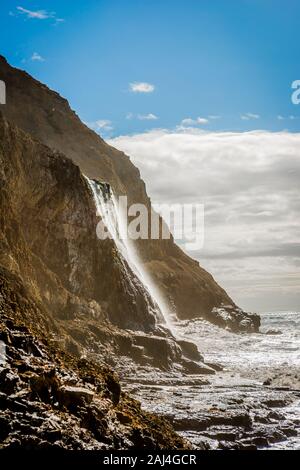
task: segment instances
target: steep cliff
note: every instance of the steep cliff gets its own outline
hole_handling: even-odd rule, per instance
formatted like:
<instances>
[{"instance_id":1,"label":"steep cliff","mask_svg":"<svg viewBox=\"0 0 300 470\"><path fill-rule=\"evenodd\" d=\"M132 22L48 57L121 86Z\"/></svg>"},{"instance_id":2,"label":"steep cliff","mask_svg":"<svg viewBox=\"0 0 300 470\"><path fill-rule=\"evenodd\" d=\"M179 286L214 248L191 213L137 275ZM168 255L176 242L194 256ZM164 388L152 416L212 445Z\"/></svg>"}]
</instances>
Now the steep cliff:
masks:
<instances>
[{"instance_id":1,"label":"steep cliff","mask_svg":"<svg viewBox=\"0 0 300 470\"><path fill-rule=\"evenodd\" d=\"M99 242L96 235L97 218L93 197L85 178L81 174L79 168L61 154L52 151L6 121L0 115L0 215L1 239L0 264L21 277L39 300L51 313L52 318L69 320L81 311L102 320L108 319L121 327L149 331L155 327L155 318L149 307L151 300L144 288L119 253L113 241L109 239Z\"/></svg>"},{"instance_id":2,"label":"steep cliff","mask_svg":"<svg viewBox=\"0 0 300 470\"><path fill-rule=\"evenodd\" d=\"M0 78L5 81L7 89L7 104L1 109L8 120L54 150L61 152L79 166L82 172L91 178L109 183L116 194L127 194L130 203L135 202L144 203L150 208L151 203L147 195L144 182L140 178L139 171L125 154L109 146L96 134L84 125L75 113L71 110L67 101L24 72L11 67L0 55ZM87 257L95 267L91 277L83 271L79 272L74 263L74 272L67 261L60 259L60 246L62 232L53 239L46 234L51 229L53 233L57 230L56 223L59 212L56 208L52 214L50 209L58 203L66 205L69 201L59 201L60 196L56 191L62 185L72 186L72 177L78 182L81 177L78 170L71 169L60 154L65 166L64 175L57 175L57 182L49 181L53 188L53 194L42 195L42 189L35 186L30 204L38 204L37 219L27 227L25 235L30 242L32 250L44 262L50 263L52 271L58 273L63 281L62 289L72 283L74 292L79 295L82 290L90 294L93 290L96 298L106 299L121 295L116 287L112 293L105 280L109 278L118 279L115 285L122 282L120 273L116 273L109 257L105 259L96 246L87 249L85 244L86 228L92 225L91 214L88 220L78 218L75 213L64 225L64 233L70 242L69 247L74 258L78 256ZM144 240L138 242L137 247L147 270L150 274L170 307L174 310L179 318L191 318L202 316L221 325L225 322L215 313L214 309L224 305L236 307L227 294L201 266L180 250L171 238L170 240ZM81 182L81 194L74 195L70 203L70 209L92 203L88 200L86 186ZM16 181L14 188L19 194L18 209L26 226L28 209L23 207L26 195ZM35 223L42 224L45 235L43 240L34 239ZM120 318L120 305L125 305L114 300L114 308L111 314ZM239 319L235 322L235 309L231 309L231 314L236 330L243 315L241 311ZM75 224L78 229L75 238L73 228ZM79 255L77 249L80 244L82 250ZM47 203L47 207L42 207L42 200ZM36 211L37 207L30 206L32 211ZM27 180L25 191L29 192ZM50 217L51 223L44 223ZM101 272L106 272L105 277L101 276Z\"/></svg>"}]
</instances>

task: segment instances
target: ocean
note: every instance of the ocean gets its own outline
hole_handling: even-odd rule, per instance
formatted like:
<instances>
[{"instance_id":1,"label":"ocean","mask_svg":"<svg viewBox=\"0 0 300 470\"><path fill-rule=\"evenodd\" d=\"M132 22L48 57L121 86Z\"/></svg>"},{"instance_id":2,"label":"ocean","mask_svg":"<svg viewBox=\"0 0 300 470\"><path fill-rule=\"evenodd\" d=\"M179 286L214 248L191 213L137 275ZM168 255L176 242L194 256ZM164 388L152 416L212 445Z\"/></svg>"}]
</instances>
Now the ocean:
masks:
<instances>
[{"instance_id":1,"label":"ocean","mask_svg":"<svg viewBox=\"0 0 300 470\"><path fill-rule=\"evenodd\" d=\"M261 324L260 333L254 334L244 334L238 335L222 329L204 321L181 322L177 326L177 333L196 343L199 349L210 362L218 362L228 368L245 375L247 377L252 376L251 370L259 370L263 373L272 372L273 369L282 369L282 373L290 373L291 369L300 372L300 312L270 312L261 314Z\"/></svg>"},{"instance_id":2,"label":"ocean","mask_svg":"<svg viewBox=\"0 0 300 470\"><path fill-rule=\"evenodd\" d=\"M141 368L136 373L136 383L124 383L127 390L140 400L145 409L155 412L168 418L179 432L198 448L206 444L209 449L233 448L237 441L246 446L255 443L258 449L300 449L300 312L270 312L261 314L262 323L260 333L250 334L234 334L202 320L182 321L175 324L176 336L196 343L206 362L222 365L224 369L212 376L184 377L179 373L151 373ZM242 423L246 415L251 419L252 425L249 429ZM199 380L204 379L205 383L201 384Z\"/></svg>"}]
</instances>

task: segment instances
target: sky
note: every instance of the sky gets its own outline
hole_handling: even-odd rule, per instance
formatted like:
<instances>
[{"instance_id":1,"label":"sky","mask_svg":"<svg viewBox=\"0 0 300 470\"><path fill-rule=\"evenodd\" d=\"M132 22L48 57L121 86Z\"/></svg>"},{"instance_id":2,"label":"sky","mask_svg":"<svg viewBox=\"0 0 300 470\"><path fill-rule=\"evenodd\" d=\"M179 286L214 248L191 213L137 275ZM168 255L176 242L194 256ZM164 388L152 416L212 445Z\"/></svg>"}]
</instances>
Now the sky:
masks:
<instances>
[{"instance_id":1,"label":"sky","mask_svg":"<svg viewBox=\"0 0 300 470\"><path fill-rule=\"evenodd\" d=\"M23 69L67 98L82 120L111 143L129 154L141 171L150 195L155 202L184 202L205 203L205 241L203 249L192 253L215 277L242 307L257 311L300 309L299 171L300 105L292 103L292 83L300 78L300 51L299 42L300 20L300 4L298 0L120 0L46 0L28 1L0 0L0 51L12 65Z\"/></svg>"}]
</instances>

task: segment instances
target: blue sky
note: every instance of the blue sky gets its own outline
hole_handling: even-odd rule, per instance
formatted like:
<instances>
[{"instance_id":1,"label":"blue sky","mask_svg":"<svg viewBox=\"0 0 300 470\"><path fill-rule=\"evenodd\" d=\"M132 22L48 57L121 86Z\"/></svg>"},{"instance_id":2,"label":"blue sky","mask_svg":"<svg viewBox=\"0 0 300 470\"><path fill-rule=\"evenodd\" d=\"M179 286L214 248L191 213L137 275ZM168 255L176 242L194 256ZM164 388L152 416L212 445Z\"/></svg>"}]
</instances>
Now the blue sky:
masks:
<instances>
[{"instance_id":1,"label":"blue sky","mask_svg":"<svg viewBox=\"0 0 300 470\"><path fill-rule=\"evenodd\" d=\"M300 59L299 34L300 28L300 4L298 0L177 0L72 0L59 1L2 0L0 6L1 21L0 36L1 53L14 65L22 68L66 97L83 120L93 124L106 138L158 128L175 129L184 120L183 125L213 130L250 130L259 129L300 131L300 107L291 103L291 83L300 77ZM148 83L154 88L136 86L134 90L150 90L146 92L132 91L130 84Z\"/></svg>"}]
</instances>

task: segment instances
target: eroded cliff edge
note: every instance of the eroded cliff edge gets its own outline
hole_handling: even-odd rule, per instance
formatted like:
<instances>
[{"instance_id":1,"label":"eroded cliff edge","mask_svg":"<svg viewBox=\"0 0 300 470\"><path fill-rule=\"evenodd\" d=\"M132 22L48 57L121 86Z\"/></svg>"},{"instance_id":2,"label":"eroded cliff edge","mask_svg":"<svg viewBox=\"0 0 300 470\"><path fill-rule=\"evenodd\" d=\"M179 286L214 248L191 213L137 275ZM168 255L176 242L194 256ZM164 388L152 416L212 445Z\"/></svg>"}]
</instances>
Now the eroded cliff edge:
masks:
<instances>
[{"instance_id":1,"label":"eroded cliff edge","mask_svg":"<svg viewBox=\"0 0 300 470\"><path fill-rule=\"evenodd\" d=\"M0 112L0 266L21 280L31 296L46 315L49 334L62 349L78 357L83 354L96 355L99 362L113 363L113 357L127 356L136 361L165 369L177 362L184 370L194 367L209 373L214 372L203 365L193 365L184 356L181 348L189 349L194 347L185 343L180 346L169 331L160 324L160 319L150 307L152 301L148 292L122 256L113 239L98 240L96 233L97 218L93 196L85 177L81 173L79 167L60 153L53 151L7 121ZM203 362L199 353L196 359Z\"/></svg>"},{"instance_id":2,"label":"eroded cliff edge","mask_svg":"<svg viewBox=\"0 0 300 470\"><path fill-rule=\"evenodd\" d=\"M1 108L7 119L49 147L62 153L78 165L83 173L92 178L110 183L116 194L127 194L130 203L136 202L145 204L150 208L152 203L147 195L145 185L138 170L126 155L105 143L101 138L82 123L78 117L71 109L67 101L24 72L12 67L0 55L0 77L6 82L8 96L6 105ZM258 328L259 322L257 318L244 316L227 294L201 266L181 251L172 238L168 240L143 240L138 242L138 249L145 266L167 302L175 311L177 316L183 319L201 316L222 326L228 326L235 331ZM226 305L225 312L216 310Z\"/></svg>"}]
</instances>

